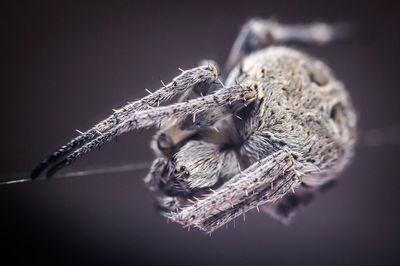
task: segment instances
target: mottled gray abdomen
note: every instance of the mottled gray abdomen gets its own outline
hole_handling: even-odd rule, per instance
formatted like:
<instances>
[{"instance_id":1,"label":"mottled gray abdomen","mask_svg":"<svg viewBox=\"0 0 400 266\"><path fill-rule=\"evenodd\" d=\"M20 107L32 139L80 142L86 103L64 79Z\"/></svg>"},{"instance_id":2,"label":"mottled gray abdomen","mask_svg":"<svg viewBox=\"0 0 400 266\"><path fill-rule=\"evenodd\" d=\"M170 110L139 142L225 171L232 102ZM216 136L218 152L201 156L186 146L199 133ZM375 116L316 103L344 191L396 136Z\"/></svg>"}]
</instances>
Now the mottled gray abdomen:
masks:
<instances>
[{"instance_id":1,"label":"mottled gray abdomen","mask_svg":"<svg viewBox=\"0 0 400 266\"><path fill-rule=\"evenodd\" d=\"M256 93L256 99L251 109L245 112L245 119L236 122L239 133L243 140L242 154L248 157L250 162L254 162L265 157L274 151L284 149L290 152L296 161L298 170L305 174L302 181L310 185L318 185L326 182L344 167L351 156L356 137L356 116L349 96L342 83L335 78L328 66L321 61L296 50L285 47L270 47L251 54L242 61L232 72L226 81L228 85L237 82L246 86L252 86Z\"/></svg>"}]
</instances>

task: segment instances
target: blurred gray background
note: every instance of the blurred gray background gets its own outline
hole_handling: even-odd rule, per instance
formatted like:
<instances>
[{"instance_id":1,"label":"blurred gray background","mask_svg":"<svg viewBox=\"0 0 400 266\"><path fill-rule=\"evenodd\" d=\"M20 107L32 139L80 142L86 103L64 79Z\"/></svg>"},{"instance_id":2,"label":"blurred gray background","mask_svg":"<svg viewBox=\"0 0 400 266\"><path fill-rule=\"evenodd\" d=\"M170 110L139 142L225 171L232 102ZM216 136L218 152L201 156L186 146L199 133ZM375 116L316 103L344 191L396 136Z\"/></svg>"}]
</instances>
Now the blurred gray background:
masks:
<instances>
[{"instance_id":1,"label":"blurred gray background","mask_svg":"<svg viewBox=\"0 0 400 266\"><path fill-rule=\"evenodd\" d=\"M74 129L85 130L111 113L111 109L146 95L144 88L155 89L160 86L159 78L168 81L179 73L178 68L194 67L202 58L212 58L222 65L242 24L251 17L274 17L285 23L350 21L359 28L359 34L350 42L321 47L297 47L326 61L349 89L359 114L360 140L353 163L341 175L337 185L319 196L312 204L299 212L290 226L284 226L263 214L253 213L248 215L246 221L237 218L236 228L222 229L209 236L195 230L188 232L175 224L169 224L155 211L154 200L142 182L147 170L0 186L0 264L109 265L157 264L166 265L396 265L399 260L400 215L397 196L400 191L399 142L399 83L399 49L400 45L398 9L394 2L375 1L362 4L358 1L247 1L204 2L173 1L137 3L133 1L16 1L1 8L2 31L1 126L0 178L13 175L24 177L40 159L77 134ZM68 171L139 162L150 162L154 158L148 144L154 130L131 133L76 162Z\"/></svg>"}]
</instances>

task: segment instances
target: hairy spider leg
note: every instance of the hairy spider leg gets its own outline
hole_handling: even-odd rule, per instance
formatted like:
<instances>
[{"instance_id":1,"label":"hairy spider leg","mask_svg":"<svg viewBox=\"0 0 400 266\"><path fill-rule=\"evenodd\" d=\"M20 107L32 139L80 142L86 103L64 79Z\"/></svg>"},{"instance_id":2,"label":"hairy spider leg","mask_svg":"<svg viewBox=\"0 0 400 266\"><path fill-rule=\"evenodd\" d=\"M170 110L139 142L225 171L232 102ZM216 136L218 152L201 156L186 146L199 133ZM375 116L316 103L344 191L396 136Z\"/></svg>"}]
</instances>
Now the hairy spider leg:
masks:
<instances>
[{"instance_id":1,"label":"hairy spider leg","mask_svg":"<svg viewBox=\"0 0 400 266\"><path fill-rule=\"evenodd\" d=\"M85 144L71 153L63 160L52 167L47 173L49 177L56 173L58 170L70 164L75 160L83 155L100 146L121 134L133 130L148 127L159 123L164 119L172 117L182 117L193 114L195 112L201 112L222 106L237 105L243 105L243 97L248 98L250 101L254 96L254 90L249 87L239 85L236 85L217 90L215 93L199 98L194 99L187 102L173 104L168 106L158 107L143 111L133 112L117 125L109 128L96 138ZM219 121L222 117L217 115L211 118L215 121ZM232 108L232 110L236 110L239 108ZM213 122L208 122L205 124L210 124Z\"/></svg>"},{"instance_id":2,"label":"hairy spider leg","mask_svg":"<svg viewBox=\"0 0 400 266\"><path fill-rule=\"evenodd\" d=\"M269 202L273 202L281 198L302 182L294 169L294 164L293 159L287 151L280 150L253 164L242 172L236 175L207 197L190 206L186 207L182 211L163 213L167 218L184 226L193 226L210 233L239 216L250 210L258 206Z\"/></svg>"},{"instance_id":3,"label":"hairy spider leg","mask_svg":"<svg viewBox=\"0 0 400 266\"><path fill-rule=\"evenodd\" d=\"M344 23L329 24L325 23L296 24L288 25L281 24L271 19L254 18L246 22L242 28L232 47L225 66L223 74L225 76L231 71L233 67L249 54L255 51L274 44L294 43L315 44L321 45L330 43L336 41L345 40L349 38L353 30L350 24Z\"/></svg>"},{"instance_id":4,"label":"hairy spider leg","mask_svg":"<svg viewBox=\"0 0 400 266\"><path fill-rule=\"evenodd\" d=\"M215 67L210 65L205 66L201 66L188 70L184 71L170 82L158 90L139 100L128 104L117 110L110 116L93 127L70 141L66 144L62 146L37 165L31 174L31 178L34 179L38 177L49 165L56 162L69 153L75 148L80 146L92 140L102 136L106 132L124 121L134 113L134 112L148 110L159 105L160 103L168 100L175 96L183 93L197 86L210 86L217 78L217 71Z\"/></svg>"}]
</instances>

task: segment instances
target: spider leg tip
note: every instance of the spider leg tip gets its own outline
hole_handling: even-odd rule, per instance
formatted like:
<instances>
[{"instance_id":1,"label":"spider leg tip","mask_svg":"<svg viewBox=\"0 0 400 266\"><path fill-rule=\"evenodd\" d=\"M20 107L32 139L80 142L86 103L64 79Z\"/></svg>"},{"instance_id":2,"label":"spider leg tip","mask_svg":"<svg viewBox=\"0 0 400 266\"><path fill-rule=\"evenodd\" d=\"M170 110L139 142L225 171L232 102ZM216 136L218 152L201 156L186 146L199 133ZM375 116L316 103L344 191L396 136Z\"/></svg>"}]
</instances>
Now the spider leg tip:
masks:
<instances>
[{"instance_id":1,"label":"spider leg tip","mask_svg":"<svg viewBox=\"0 0 400 266\"><path fill-rule=\"evenodd\" d=\"M41 169L35 168L30 174L30 179L34 180L37 179L42 171Z\"/></svg>"},{"instance_id":2,"label":"spider leg tip","mask_svg":"<svg viewBox=\"0 0 400 266\"><path fill-rule=\"evenodd\" d=\"M46 178L49 179L53 177L58 171L64 167L69 165L69 163L68 161L64 159L64 160L51 167L46 173Z\"/></svg>"},{"instance_id":3,"label":"spider leg tip","mask_svg":"<svg viewBox=\"0 0 400 266\"><path fill-rule=\"evenodd\" d=\"M45 169L47 166L48 165L47 162L42 162L34 168L30 174L30 178L33 180L37 179Z\"/></svg>"}]
</instances>

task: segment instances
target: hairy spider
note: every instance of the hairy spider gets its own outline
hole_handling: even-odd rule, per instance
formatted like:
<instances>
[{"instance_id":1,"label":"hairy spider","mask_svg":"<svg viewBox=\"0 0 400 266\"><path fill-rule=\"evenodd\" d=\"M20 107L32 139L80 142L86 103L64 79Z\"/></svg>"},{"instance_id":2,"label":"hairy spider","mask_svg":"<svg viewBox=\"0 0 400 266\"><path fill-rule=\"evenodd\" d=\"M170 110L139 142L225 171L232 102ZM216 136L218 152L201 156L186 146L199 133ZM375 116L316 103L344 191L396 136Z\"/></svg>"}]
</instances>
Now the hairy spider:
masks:
<instances>
[{"instance_id":1,"label":"hairy spider","mask_svg":"<svg viewBox=\"0 0 400 266\"><path fill-rule=\"evenodd\" d=\"M275 45L291 42L323 44L343 38L347 30L343 25L331 25L320 23L304 25L283 25L266 19L251 19L244 26L234 44L224 70L226 77L223 82L218 78L217 67L210 63L185 71L156 91L115 111L112 115L64 145L39 164L32 172L32 178L36 178L47 168L48 177L83 155L125 132L156 125L160 128L153 140L151 146L157 156L145 181L150 190L155 192L163 216L186 227L192 226L211 232L253 208L262 209L284 222L289 220L297 206L307 203L313 196L313 191L335 178L348 162L352 154L356 133L356 116L349 96L342 83L335 78L329 68L321 61L291 48ZM177 103L165 106L159 104L181 94ZM299 193L293 194L295 188Z\"/></svg>"}]
</instances>

